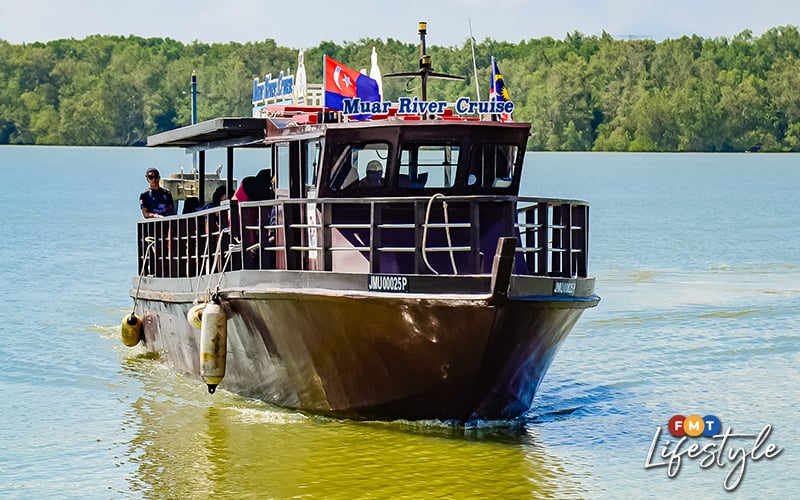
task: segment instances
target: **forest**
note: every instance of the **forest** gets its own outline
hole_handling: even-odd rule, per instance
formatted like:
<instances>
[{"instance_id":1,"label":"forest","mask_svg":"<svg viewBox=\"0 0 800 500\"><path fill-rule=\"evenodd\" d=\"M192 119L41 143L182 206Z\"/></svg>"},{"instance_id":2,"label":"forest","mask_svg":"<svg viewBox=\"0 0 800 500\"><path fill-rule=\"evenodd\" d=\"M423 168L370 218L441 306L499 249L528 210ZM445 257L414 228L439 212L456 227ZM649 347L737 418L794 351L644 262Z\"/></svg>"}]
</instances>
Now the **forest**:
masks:
<instances>
[{"instance_id":1,"label":"forest","mask_svg":"<svg viewBox=\"0 0 800 500\"><path fill-rule=\"evenodd\" d=\"M616 39L604 32L599 37L570 32L561 40L548 37L515 43L485 39L474 43L478 79L483 101L488 97L491 57L495 57L515 106L514 120L532 123L529 150L568 151L610 151L781 152L800 151L800 34L796 25L772 28L757 37L747 30L730 38L689 36L657 42L649 39ZM171 39L97 35L80 40L66 39L17 45L0 39L0 144L142 146L148 135L190 124L190 76L196 70L198 82L198 120L251 114L252 77L296 71L298 49L278 46L271 38L260 42L215 44L179 42ZM417 41L403 42L389 38L342 43L326 42L304 50L308 82L322 82L322 57L326 54L353 68L369 68L372 48L377 50L382 74L417 70L419 49ZM471 41L467 38L461 46L427 46L435 71L464 76L466 81L433 81L428 87L428 97L453 102L460 96L476 97ZM384 79L384 100L419 94L419 79Z\"/></svg>"}]
</instances>

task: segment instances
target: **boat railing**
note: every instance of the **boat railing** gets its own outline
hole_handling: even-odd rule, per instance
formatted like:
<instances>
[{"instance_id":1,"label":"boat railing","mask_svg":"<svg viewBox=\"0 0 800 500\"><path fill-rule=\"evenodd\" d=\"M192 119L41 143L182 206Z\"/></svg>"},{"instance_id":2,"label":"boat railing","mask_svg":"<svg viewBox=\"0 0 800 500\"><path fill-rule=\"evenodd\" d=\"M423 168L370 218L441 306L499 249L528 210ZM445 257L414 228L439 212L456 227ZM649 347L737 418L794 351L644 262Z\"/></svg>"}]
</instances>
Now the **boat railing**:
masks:
<instances>
[{"instance_id":1,"label":"boat railing","mask_svg":"<svg viewBox=\"0 0 800 500\"><path fill-rule=\"evenodd\" d=\"M243 202L185 215L141 221L138 226L140 272L155 277L194 277L216 272L249 269L305 270L399 274L445 274L474 275L489 274L498 238L502 236L517 237L514 274L571 278L588 276L588 205L582 201L508 196L438 196L433 197L289 199Z\"/></svg>"},{"instance_id":2,"label":"boat railing","mask_svg":"<svg viewBox=\"0 0 800 500\"><path fill-rule=\"evenodd\" d=\"M219 272L225 265L224 260L231 247L231 219L227 207L221 207L179 216L148 219L138 223L138 246L139 272L149 276L164 277L191 277Z\"/></svg>"}]
</instances>

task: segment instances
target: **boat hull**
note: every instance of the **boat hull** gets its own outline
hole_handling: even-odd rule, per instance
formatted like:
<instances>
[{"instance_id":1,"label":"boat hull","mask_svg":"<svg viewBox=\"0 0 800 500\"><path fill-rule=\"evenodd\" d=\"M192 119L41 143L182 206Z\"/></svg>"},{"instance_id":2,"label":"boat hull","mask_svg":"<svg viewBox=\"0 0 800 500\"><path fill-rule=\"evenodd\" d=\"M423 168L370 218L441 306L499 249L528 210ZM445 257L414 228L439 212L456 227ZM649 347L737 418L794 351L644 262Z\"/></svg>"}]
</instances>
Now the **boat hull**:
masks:
<instances>
[{"instance_id":1,"label":"boat hull","mask_svg":"<svg viewBox=\"0 0 800 500\"><path fill-rule=\"evenodd\" d=\"M429 294L399 294L303 287L284 288L262 284L233 286L220 290L221 302L228 315L227 369L220 388L283 407L346 418L390 420L399 419L505 419L517 417L530 408L537 388L558 349L585 308L595 305L598 299L590 293L583 297L560 298L535 295L494 301L490 295L473 293ZM138 301L144 323L145 348L161 354L176 370L200 377L200 331L191 327L185 317L192 304L190 290L198 285L187 279L171 293L158 283L150 293L144 285ZM592 291L593 279L581 280L583 293Z\"/></svg>"}]
</instances>

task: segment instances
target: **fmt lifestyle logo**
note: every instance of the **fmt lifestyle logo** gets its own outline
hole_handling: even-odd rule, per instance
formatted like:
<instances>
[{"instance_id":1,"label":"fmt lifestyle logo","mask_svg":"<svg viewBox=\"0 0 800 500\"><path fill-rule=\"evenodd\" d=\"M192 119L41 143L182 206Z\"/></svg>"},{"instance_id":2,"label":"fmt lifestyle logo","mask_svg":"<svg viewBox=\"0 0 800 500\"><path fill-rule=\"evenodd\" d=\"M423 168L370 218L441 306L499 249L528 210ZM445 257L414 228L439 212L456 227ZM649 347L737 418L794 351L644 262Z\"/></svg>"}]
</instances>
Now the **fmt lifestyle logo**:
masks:
<instances>
[{"instance_id":1,"label":"fmt lifestyle logo","mask_svg":"<svg viewBox=\"0 0 800 500\"><path fill-rule=\"evenodd\" d=\"M780 447L768 442L773 427L767 423L757 434L735 434L730 426L723 433L720 420L714 415L699 416L694 414L687 417L676 415L670 418L667 427L669 434L662 439L662 426L657 426L645 463L644 469L666 467L669 479L677 477L685 460L699 460L699 468L706 469L716 466L722 468L731 467L723 483L724 490L733 491L741 484L749 461L756 462L763 459L769 460L775 458L784 450ZM660 444L660 453L655 452ZM677 439L674 443L669 435Z\"/></svg>"}]
</instances>

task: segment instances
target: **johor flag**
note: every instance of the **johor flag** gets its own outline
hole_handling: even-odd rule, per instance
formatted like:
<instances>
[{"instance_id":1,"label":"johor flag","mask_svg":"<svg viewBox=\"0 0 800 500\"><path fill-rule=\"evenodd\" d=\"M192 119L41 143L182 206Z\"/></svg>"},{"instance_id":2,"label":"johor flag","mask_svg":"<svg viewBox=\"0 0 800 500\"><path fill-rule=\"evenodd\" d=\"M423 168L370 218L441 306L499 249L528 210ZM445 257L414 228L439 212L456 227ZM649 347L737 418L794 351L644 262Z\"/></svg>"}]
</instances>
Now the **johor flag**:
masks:
<instances>
[{"instance_id":1,"label":"johor flag","mask_svg":"<svg viewBox=\"0 0 800 500\"><path fill-rule=\"evenodd\" d=\"M493 55L491 59L492 63L492 77L491 88L489 94L489 101L503 101L505 102L510 101L510 96L494 57ZM499 120L503 122L513 121L512 116L508 113L499 113Z\"/></svg>"},{"instance_id":2,"label":"johor flag","mask_svg":"<svg viewBox=\"0 0 800 500\"><path fill-rule=\"evenodd\" d=\"M343 98L359 98L363 101L375 102L381 100L377 81L357 71L347 67L334 59L324 56L325 78L324 82L325 98L325 107L334 109L343 110Z\"/></svg>"}]
</instances>

